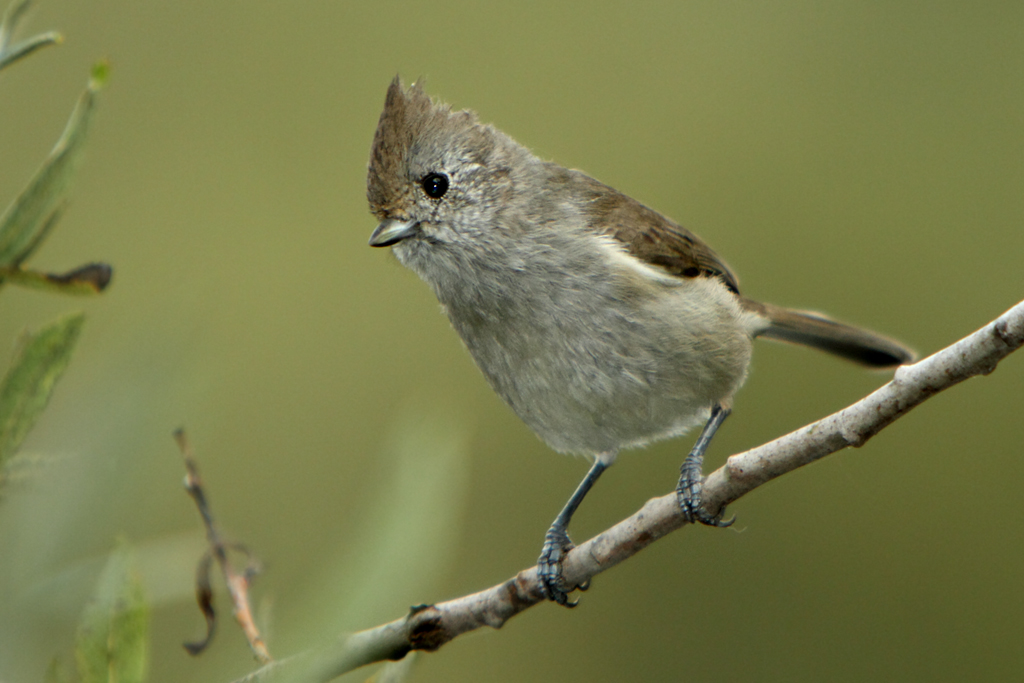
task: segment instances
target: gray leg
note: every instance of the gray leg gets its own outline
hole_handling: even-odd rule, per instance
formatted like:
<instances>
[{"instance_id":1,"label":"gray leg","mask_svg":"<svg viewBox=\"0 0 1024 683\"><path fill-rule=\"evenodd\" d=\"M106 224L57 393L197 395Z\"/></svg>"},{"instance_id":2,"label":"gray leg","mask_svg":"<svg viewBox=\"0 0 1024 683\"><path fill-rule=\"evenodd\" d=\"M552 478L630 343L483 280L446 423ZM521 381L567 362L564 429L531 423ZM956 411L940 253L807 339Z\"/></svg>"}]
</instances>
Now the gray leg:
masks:
<instances>
[{"instance_id":1,"label":"gray leg","mask_svg":"<svg viewBox=\"0 0 1024 683\"><path fill-rule=\"evenodd\" d=\"M679 504L688 523L699 522L706 525L724 527L731 525L735 518L723 522L722 517L723 509L715 517L707 513L703 506L702 498L704 478L702 474L702 466L704 453L712 438L731 411L718 404L712 408L711 414L695 444L680 469L680 477L677 489Z\"/></svg>"},{"instance_id":2,"label":"gray leg","mask_svg":"<svg viewBox=\"0 0 1024 683\"><path fill-rule=\"evenodd\" d=\"M538 573L546 597L565 607L574 607L579 601L568 601L568 593L578 587L567 587L562 576L561 562L564 556L574 547L567 533L567 527L574 513L592 486L609 465L597 458L589 471L552 524L547 533L538 562Z\"/></svg>"}]
</instances>

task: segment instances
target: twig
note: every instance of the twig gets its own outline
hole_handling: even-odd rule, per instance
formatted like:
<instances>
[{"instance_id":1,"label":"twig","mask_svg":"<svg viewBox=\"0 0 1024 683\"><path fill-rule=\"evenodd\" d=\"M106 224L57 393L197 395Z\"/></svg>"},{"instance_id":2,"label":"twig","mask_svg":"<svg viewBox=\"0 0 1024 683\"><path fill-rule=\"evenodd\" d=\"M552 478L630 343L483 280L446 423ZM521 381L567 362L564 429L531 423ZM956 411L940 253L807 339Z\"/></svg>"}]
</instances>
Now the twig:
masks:
<instances>
[{"instance_id":1,"label":"twig","mask_svg":"<svg viewBox=\"0 0 1024 683\"><path fill-rule=\"evenodd\" d=\"M834 414L766 444L728 458L727 463L706 478L704 502L711 514L766 482L849 446L859 447L879 431L933 395L970 377L991 373L999 361L1024 344L1024 300L992 322L971 335L913 365L900 367L890 382L858 402ZM461 634L486 626L499 629L508 619L543 600L536 567L530 567L496 587L441 603L416 607L402 619L350 635L332 647L306 653L260 669L238 682L291 681L326 681L363 665L386 660L396 660L415 650L433 651ZM649 500L637 513L570 551L563 562L563 574L568 585L581 585L685 524L675 493Z\"/></svg>"},{"instance_id":2,"label":"twig","mask_svg":"<svg viewBox=\"0 0 1024 683\"><path fill-rule=\"evenodd\" d=\"M207 636L200 642L183 644L189 654L198 655L208 646L214 634L216 622L213 604L213 595L209 576L212 560L216 560L222 571L233 605L233 614L241 627L257 660L262 664L268 664L273 661L255 623L249 603L248 587L258 568L245 546L225 542L217 527L204 492L193 452L183 429L177 429L173 435L180 448L186 468L185 488L193 499L203 520L210 548L197 565L196 590L198 603L207 621ZM227 554L228 549L240 550L249 557L249 563L245 571L240 574L233 567Z\"/></svg>"}]
</instances>

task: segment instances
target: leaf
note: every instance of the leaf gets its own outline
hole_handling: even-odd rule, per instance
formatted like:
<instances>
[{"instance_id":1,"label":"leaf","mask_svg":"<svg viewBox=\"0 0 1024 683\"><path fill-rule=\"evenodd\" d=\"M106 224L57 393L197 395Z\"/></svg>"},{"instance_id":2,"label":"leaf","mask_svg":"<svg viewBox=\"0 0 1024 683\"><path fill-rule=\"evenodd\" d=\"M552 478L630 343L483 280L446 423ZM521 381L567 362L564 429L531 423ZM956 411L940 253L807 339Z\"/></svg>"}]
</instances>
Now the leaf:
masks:
<instances>
[{"instance_id":1,"label":"leaf","mask_svg":"<svg viewBox=\"0 0 1024 683\"><path fill-rule=\"evenodd\" d=\"M63 42L63 37L57 32L50 31L33 37L19 43L11 48L0 51L0 70L8 66L38 49L45 46L55 44L59 44Z\"/></svg>"},{"instance_id":2,"label":"leaf","mask_svg":"<svg viewBox=\"0 0 1024 683\"><path fill-rule=\"evenodd\" d=\"M12 362L0 386L0 467L4 464L17 450L47 404L56 383L66 367L84 322L84 314L76 313L61 317L35 332L24 336Z\"/></svg>"},{"instance_id":3,"label":"leaf","mask_svg":"<svg viewBox=\"0 0 1024 683\"><path fill-rule=\"evenodd\" d=\"M53 291L74 295L93 295L101 293L109 283L112 276L112 268L106 263L89 263L64 273L47 273L15 267L0 267L0 279L27 288Z\"/></svg>"},{"instance_id":4,"label":"leaf","mask_svg":"<svg viewBox=\"0 0 1024 683\"><path fill-rule=\"evenodd\" d=\"M2 23L0 23L0 53L6 52L11 39L16 29L26 11L31 3L31 0L14 0L5 12Z\"/></svg>"},{"instance_id":5,"label":"leaf","mask_svg":"<svg viewBox=\"0 0 1024 683\"><path fill-rule=\"evenodd\" d=\"M212 587L211 572L213 561L213 555L208 549L201 558L196 568L196 579L195 586L196 600L205 619L207 630L205 637L199 641L192 641L183 643L184 648L191 656L198 656L208 647L211 642L216 629L216 613L213 603L214 596Z\"/></svg>"},{"instance_id":6,"label":"leaf","mask_svg":"<svg viewBox=\"0 0 1024 683\"><path fill-rule=\"evenodd\" d=\"M63 39L59 33L51 31L34 36L11 47L10 42L24 13L30 4L30 0L15 0L8 8L0 25L0 70L40 48L52 44L59 44Z\"/></svg>"},{"instance_id":7,"label":"leaf","mask_svg":"<svg viewBox=\"0 0 1024 683\"><path fill-rule=\"evenodd\" d=\"M134 554L126 542L120 541L110 557L98 581L93 600L83 612L76 639L76 657L81 683L142 683L145 678L148 660L149 630L149 609L135 564Z\"/></svg>"},{"instance_id":8,"label":"leaf","mask_svg":"<svg viewBox=\"0 0 1024 683\"><path fill-rule=\"evenodd\" d=\"M79 100L61 137L42 166L22 192L0 217L0 266L18 266L36 250L52 227L63 206L63 199L80 158L95 106L95 95L102 88L108 77L108 66L102 62L94 66L89 84Z\"/></svg>"}]
</instances>

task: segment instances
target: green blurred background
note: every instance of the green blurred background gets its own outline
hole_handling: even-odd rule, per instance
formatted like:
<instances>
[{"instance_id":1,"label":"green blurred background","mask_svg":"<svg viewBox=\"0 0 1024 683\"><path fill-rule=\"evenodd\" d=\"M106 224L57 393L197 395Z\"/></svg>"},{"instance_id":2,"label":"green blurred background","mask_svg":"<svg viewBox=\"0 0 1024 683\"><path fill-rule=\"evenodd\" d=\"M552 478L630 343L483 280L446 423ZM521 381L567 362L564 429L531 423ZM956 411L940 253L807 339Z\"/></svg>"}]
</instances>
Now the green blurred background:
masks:
<instances>
[{"instance_id":1,"label":"green blurred background","mask_svg":"<svg viewBox=\"0 0 1024 683\"><path fill-rule=\"evenodd\" d=\"M9 69L0 79L0 201L15 196L56 140L95 59L113 62L70 211L32 265L57 271L94 258L115 265L113 287L101 298L81 300L6 288L0 297L0 341L78 306L90 315L75 359L26 448L49 456L44 474L0 502L0 680L37 682L53 654L69 655L76 619L117 533L137 544L153 609L152 681L228 681L255 667L242 637L227 617L209 653L190 659L179 643L203 633L190 582L203 539L170 430L183 424L193 439L219 522L267 564L254 592L275 656L401 616L410 604L438 601L491 586L534 562L547 526L586 469L583 461L553 454L490 392L423 283L366 240L374 226L363 195L368 150L389 79L425 77L428 93L479 114L543 156L583 170L695 229L731 264L749 297L824 311L903 339L925 355L970 332L1021 299L1024 288L1024 3L738 2L359 3L40 1L24 33L59 28L68 40ZM993 680L1013 678L1024 668L1023 358L1018 354L993 373L933 399L857 451L846 452L764 487L731 507L739 521L733 530L685 529L597 579L577 610L539 605L498 631L477 631L420 660L415 681L625 680ZM762 342L733 416L712 447L709 465L842 407L888 379L814 352ZM689 438L622 455L576 516L572 536L582 541L672 488Z\"/></svg>"}]
</instances>

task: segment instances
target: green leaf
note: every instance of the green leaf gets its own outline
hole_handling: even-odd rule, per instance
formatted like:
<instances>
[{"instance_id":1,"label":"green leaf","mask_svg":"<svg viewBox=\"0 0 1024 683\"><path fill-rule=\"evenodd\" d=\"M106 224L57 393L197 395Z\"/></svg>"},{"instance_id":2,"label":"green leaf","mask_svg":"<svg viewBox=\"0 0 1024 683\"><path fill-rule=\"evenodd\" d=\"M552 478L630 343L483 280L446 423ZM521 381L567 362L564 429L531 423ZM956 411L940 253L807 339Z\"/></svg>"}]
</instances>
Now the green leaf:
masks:
<instances>
[{"instance_id":1,"label":"green leaf","mask_svg":"<svg viewBox=\"0 0 1024 683\"><path fill-rule=\"evenodd\" d=\"M30 0L15 0L8 8L0 25L0 70L40 48L52 44L59 44L63 40L60 34L52 31L32 37L10 47L10 42L22 17L30 4Z\"/></svg>"},{"instance_id":2,"label":"green leaf","mask_svg":"<svg viewBox=\"0 0 1024 683\"><path fill-rule=\"evenodd\" d=\"M66 367L84 322L84 314L76 313L61 317L35 332L24 335L13 360L0 386L0 467L4 464L17 450L47 404L56 382Z\"/></svg>"},{"instance_id":3,"label":"green leaf","mask_svg":"<svg viewBox=\"0 0 1024 683\"><path fill-rule=\"evenodd\" d=\"M76 639L76 657L81 683L141 683L145 678L148 660L149 630L149 609L135 564L134 554L126 542L120 541L108 561L99 579L93 600L83 612Z\"/></svg>"},{"instance_id":4,"label":"green leaf","mask_svg":"<svg viewBox=\"0 0 1024 683\"><path fill-rule=\"evenodd\" d=\"M107 80L107 66L101 62L93 68L89 84L79 100L61 137L42 166L28 185L0 217L0 266L18 266L36 250L55 223L63 206L63 199L82 154L84 143L95 106L95 96Z\"/></svg>"},{"instance_id":5,"label":"green leaf","mask_svg":"<svg viewBox=\"0 0 1024 683\"><path fill-rule=\"evenodd\" d=\"M46 33L37 35L0 52L0 70L8 66L38 49L44 46L63 43L63 38L59 33L51 31Z\"/></svg>"}]
</instances>

